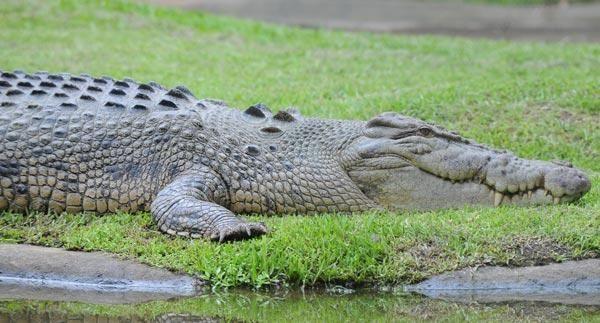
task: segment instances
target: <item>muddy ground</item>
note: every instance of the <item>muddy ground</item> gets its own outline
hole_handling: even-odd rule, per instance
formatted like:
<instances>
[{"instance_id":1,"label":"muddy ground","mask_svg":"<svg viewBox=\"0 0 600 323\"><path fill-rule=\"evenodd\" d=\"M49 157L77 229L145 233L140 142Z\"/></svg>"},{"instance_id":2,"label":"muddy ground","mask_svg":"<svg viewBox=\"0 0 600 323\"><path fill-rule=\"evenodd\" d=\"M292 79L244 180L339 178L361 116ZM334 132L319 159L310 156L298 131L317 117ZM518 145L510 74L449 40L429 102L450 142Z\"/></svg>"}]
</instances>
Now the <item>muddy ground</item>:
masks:
<instances>
[{"instance_id":1,"label":"muddy ground","mask_svg":"<svg viewBox=\"0 0 600 323\"><path fill-rule=\"evenodd\" d=\"M0 299L8 298L65 301L79 301L97 303L135 303L158 299L167 299L177 296L193 296L201 289L203 282L189 276L173 273L165 269L155 268L134 261L119 259L115 256L101 252L81 252L28 245L0 244Z\"/></svg>"},{"instance_id":2,"label":"muddy ground","mask_svg":"<svg viewBox=\"0 0 600 323\"><path fill-rule=\"evenodd\" d=\"M205 283L194 278L151 267L129 260L123 260L102 252L80 252L27 245L0 244L0 299L30 299L64 301L73 300L96 303L134 303L157 299L166 299L176 296L192 296L200 292ZM497 267L470 268L433 277L419 284L406 287L407 291L420 293L431 297L456 301L497 302L529 300L587 305L600 305L600 258L546 265L515 268Z\"/></svg>"},{"instance_id":3,"label":"muddy ground","mask_svg":"<svg viewBox=\"0 0 600 323\"><path fill-rule=\"evenodd\" d=\"M417 285L409 286L406 290L418 292L430 297L447 299L452 301L467 302L493 303L513 301L539 301L555 303L585 305L600 305L600 259L589 259L578 261L571 261L540 266L533 266L513 268L495 266L465 269L446 273L433 277Z\"/></svg>"}]
</instances>

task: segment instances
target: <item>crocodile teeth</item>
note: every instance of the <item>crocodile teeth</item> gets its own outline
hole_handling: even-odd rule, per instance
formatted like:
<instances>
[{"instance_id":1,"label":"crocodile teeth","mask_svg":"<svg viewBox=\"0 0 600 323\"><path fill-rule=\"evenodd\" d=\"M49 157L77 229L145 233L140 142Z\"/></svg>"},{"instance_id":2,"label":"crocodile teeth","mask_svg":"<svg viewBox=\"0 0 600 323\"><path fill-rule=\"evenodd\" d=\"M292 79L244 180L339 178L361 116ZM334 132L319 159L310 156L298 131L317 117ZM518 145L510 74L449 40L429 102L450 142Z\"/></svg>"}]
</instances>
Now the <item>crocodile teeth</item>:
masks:
<instances>
[{"instance_id":1,"label":"crocodile teeth","mask_svg":"<svg viewBox=\"0 0 600 323\"><path fill-rule=\"evenodd\" d=\"M495 192L494 197L494 206L496 207L500 205L502 201L504 196L503 194L499 192Z\"/></svg>"},{"instance_id":2,"label":"crocodile teeth","mask_svg":"<svg viewBox=\"0 0 600 323\"><path fill-rule=\"evenodd\" d=\"M531 199L532 197L532 191L527 191L528 198Z\"/></svg>"},{"instance_id":3,"label":"crocodile teeth","mask_svg":"<svg viewBox=\"0 0 600 323\"><path fill-rule=\"evenodd\" d=\"M560 200L560 197L554 197L553 199L553 203L555 204L559 204Z\"/></svg>"}]
</instances>

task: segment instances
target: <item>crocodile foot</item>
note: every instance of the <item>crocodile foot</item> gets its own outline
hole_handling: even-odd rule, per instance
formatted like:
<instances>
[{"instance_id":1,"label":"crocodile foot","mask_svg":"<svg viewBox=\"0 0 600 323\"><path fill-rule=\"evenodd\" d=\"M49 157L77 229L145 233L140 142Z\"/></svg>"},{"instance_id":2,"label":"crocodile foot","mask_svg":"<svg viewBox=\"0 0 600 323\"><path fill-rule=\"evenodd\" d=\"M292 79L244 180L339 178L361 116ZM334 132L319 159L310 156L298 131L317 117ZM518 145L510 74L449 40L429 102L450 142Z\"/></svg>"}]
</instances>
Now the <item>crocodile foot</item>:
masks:
<instances>
[{"instance_id":1,"label":"crocodile foot","mask_svg":"<svg viewBox=\"0 0 600 323\"><path fill-rule=\"evenodd\" d=\"M224 242L229 241L241 240L253 238L267 233L267 227L262 223L250 223L243 222L239 223L236 223L230 226L220 228L215 232L211 235L210 239L214 241Z\"/></svg>"}]
</instances>

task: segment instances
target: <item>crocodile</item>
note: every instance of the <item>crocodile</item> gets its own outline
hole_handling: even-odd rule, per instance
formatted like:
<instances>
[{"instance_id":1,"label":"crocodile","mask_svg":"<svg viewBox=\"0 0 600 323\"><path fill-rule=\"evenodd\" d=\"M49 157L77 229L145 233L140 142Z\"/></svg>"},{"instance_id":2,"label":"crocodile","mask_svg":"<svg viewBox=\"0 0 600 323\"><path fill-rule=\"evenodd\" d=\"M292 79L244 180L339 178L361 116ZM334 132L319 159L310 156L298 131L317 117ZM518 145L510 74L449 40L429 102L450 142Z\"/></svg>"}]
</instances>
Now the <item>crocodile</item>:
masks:
<instances>
[{"instance_id":1,"label":"crocodile","mask_svg":"<svg viewBox=\"0 0 600 323\"><path fill-rule=\"evenodd\" d=\"M475 205L537 205L575 201L590 189L591 183L585 173L566 162L550 162L522 159L507 151L492 149L437 125L393 112L386 112L367 121L332 120L304 117L295 109L283 109L274 114L263 104L254 104L243 111L228 107L223 101L196 98L184 85L168 89L154 82L140 83L128 78L122 79L41 72L0 72L0 210L15 212L89 212L100 214L119 212L150 212L158 228L167 234L224 241L244 239L262 235L269 231L263 223L248 221L237 214L276 214L357 213L372 210L427 210Z\"/></svg>"}]
</instances>

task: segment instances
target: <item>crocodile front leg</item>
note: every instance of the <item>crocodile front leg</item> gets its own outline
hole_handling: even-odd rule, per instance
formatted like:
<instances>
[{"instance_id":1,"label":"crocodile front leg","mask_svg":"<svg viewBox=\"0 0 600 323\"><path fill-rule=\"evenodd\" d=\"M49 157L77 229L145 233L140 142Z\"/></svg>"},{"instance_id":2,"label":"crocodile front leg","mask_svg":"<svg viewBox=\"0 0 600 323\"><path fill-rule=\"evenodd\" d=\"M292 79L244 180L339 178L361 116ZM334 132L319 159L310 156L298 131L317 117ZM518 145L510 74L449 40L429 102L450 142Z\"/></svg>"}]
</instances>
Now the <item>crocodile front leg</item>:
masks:
<instances>
[{"instance_id":1,"label":"crocodile front leg","mask_svg":"<svg viewBox=\"0 0 600 323\"><path fill-rule=\"evenodd\" d=\"M203 237L221 241L246 239L264 234L268 231L262 223L249 223L238 217L222 205L227 203L227 190L221 178L213 170L204 169L198 171L194 171L180 176L158 193L151 206L151 212L161 231L174 235L188 236L196 238Z\"/></svg>"}]
</instances>

